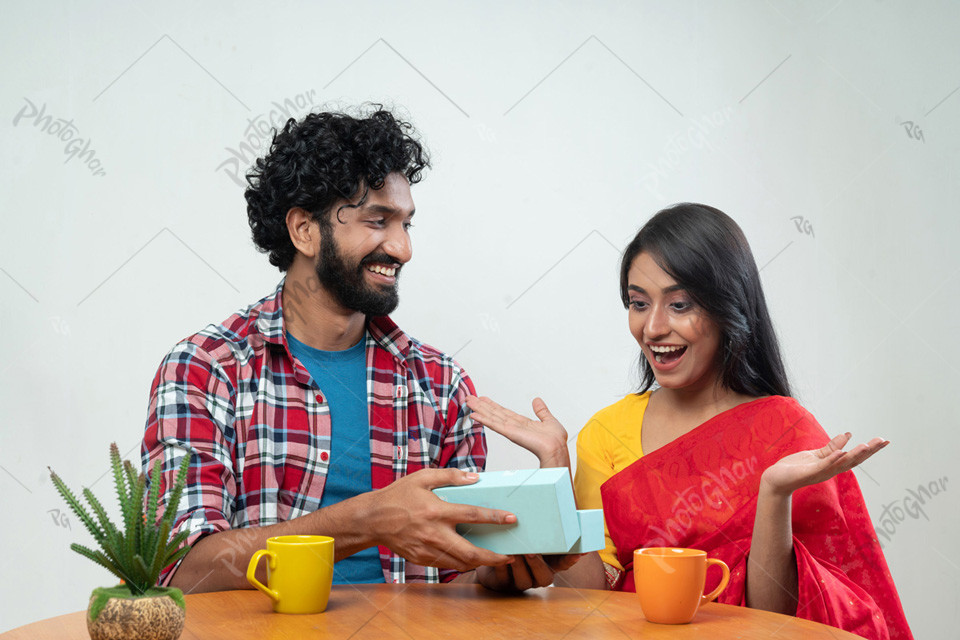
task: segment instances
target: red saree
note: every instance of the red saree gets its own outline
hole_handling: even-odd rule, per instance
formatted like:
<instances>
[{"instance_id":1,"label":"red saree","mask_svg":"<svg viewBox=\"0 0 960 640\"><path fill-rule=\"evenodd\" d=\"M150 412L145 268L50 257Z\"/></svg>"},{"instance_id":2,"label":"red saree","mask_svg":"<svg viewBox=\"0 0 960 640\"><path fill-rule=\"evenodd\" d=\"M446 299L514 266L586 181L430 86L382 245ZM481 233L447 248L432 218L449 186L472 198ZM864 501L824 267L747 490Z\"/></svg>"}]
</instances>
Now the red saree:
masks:
<instances>
[{"instance_id":1,"label":"red saree","mask_svg":"<svg viewBox=\"0 0 960 640\"><path fill-rule=\"evenodd\" d=\"M722 559L730 568L732 578L717 602L744 606L746 572L761 472L789 453L823 447L830 440L815 419L792 398L770 397L740 405L705 422L683 436L635 462L603 484L601 490L605 519L620 561L627 571L619 588L633 592L632 553L637 547L674 546L704 549L710 557ZM799 602L796 616L833 626L870 639L912 639L911 633L853 472L846 472L826 482L795 491L792 503L793 536L799 579ZM719 571L707 573L708 591L719 583Z\"/></svg>"}]
</instances>

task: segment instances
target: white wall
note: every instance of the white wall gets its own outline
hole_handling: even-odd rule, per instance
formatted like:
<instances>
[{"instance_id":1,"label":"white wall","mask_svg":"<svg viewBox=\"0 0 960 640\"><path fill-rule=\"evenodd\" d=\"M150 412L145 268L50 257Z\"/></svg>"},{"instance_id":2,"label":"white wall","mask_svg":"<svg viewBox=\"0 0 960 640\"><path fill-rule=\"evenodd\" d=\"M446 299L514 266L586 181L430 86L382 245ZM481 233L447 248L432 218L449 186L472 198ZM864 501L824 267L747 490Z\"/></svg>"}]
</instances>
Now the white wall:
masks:
<instances>
[{"instance_id":1,"label":"white wall","mask_svg":"<svg viewBox=\"0 0 960 640\"><path fill-rule=\"evenodd\" d=\"M241 188L228 176L230 152L243 140L249 123L287 99L302 106L380 100L400 106L419 125L436 165L414 192L418 208L414 262L406 269L397 319L411 334L456 353L483 393L522 411L541 393L573 436L592 413L632 389L635 349L617 295L617 253L647 217L666 204L686 200L715 204L739 220L753 245L799 397L830 432L851 429L858 441L882 434L893 444L857 473L875 521L918 486L947 477L946 489L924 504L924 514L888 522L886 553L917 638L951 638L958 626L960 490L949 463L957 457L959 410L950 397L958 378L958 158L960 5L950 2L821 2L582 3L299 3L2 3L1 177L0 327L6 340L0 371L1 630L85 607L88 592L111 577L67 549L70 542L90 540L56 495L48 479L48 464L70 482L108 493L107 446L112 440L136 460L150 383L160 359L174 342L270 292L281 275L251 246ZM64 154L65 142L35 125L30 105L73 123L73 136L89 140L104 174ZM530 466L533 458L492 435L490 469ZM812 234L794 226L798 216L810 222Z\"/></svg>"}]
</instances>

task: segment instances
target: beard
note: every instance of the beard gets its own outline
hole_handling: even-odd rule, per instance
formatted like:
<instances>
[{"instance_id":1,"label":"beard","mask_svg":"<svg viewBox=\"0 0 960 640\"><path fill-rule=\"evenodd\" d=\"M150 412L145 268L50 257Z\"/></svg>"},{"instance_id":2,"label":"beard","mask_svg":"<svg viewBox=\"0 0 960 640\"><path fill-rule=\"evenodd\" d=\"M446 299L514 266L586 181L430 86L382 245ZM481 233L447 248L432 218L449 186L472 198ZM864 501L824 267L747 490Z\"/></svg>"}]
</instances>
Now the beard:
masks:
<instances>
[{"instance_id":1,"label":"beard","mask_svg":"<svg viewBox=\"0 0 960 640\"><path fill-rule=\"evenodd\" d=\"M378 286L368 284L364 276L365 266L372 263L392 264L398 261L383 252L369 254L355 265L349 264L342 254L339 247L331 233L325 233L320 245L320 253L315 272L321 285L337 299L340 304L349 309L360 312L368 316L385 316L394 311L398 305L399 299L396 282L393 286ZM399 277L399 267L395 275Z\"/></svg>"}]
</instances>

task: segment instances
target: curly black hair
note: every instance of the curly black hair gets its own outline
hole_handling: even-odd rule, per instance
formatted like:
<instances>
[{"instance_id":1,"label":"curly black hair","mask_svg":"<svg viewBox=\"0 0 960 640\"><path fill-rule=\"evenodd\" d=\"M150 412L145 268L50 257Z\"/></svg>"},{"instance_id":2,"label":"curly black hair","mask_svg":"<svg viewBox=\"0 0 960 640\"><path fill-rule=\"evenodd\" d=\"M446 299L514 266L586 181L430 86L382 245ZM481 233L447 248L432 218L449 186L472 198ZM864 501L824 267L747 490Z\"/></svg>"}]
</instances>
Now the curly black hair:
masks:
<instances>
[{"instance_id":1,"label":"curly black hair","mask_svg":"<svg viewBox=\"0 0 960 640\"><path fill-rule=\"evenodd\" d=\"M290 266L296 253L286 226L286 214L292 207L299 207L309 212L324 226L330 225L329 214L336 201L355 197L362 190L361 204L369 190L382 188L386 175L400 171L412 185L421 181L421 171L430 165L427 151L417 139L412 125L397 118L380 105L373 105L375 110L365 116L357 117L337 112L310 113L301 120L289 119L282 130L274 134L269 152L257 161L246 176L249 187L245 190L248 218L254 242L260 252L269 253L269 262L284 272Z\"/></svg>"}]
</instances>

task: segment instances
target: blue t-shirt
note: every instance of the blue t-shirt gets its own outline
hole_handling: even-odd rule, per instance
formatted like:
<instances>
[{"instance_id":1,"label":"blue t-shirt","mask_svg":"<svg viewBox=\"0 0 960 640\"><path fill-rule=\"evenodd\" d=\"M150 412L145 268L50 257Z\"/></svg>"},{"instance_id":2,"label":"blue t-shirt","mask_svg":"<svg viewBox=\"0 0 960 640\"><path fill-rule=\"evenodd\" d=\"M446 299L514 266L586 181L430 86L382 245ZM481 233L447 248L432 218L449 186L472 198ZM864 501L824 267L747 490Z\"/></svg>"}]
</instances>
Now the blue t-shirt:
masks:
<instances>
[{"instance_id":1,"label":"blue t-shirt","mask_svg":"<svg viewBox=\"0 0 960 640\"><path fill-rule=\"evenodd\" d=\"M330 408L331 420L331 444L328 471L320 507L325 507L372 490L370 448L370 433L367 400L367 373L365 357L365 340L361 339L357 344L343 351L325 351L313 348L299 341L288 332L287 337L291 353L306 367ZM368 583L385 582L378 550L375 546L363 550L336 563L334 567L334 584Z\"/></svg>"}]
</instances>

